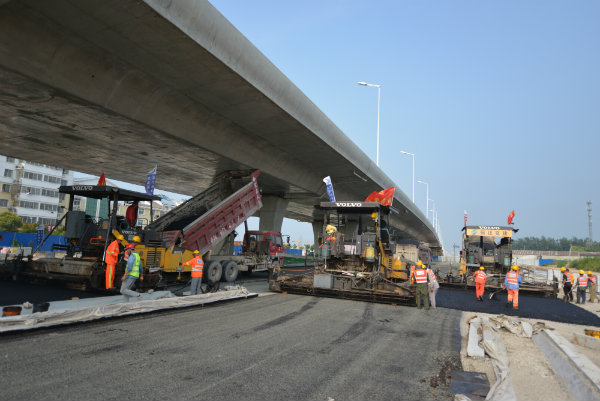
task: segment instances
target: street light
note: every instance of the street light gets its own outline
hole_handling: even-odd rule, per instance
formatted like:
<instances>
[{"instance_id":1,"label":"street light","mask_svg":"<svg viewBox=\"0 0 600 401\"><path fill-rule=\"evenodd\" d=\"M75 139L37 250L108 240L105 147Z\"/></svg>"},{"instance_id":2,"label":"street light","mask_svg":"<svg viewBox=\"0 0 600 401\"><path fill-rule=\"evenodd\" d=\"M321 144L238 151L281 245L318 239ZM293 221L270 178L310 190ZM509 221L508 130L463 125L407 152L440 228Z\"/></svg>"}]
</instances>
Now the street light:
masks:
<instances>
[{"instance_id":1,"label":"street light","mask_svg":"<svg viewBox=\"0 0 600 401\"><path fill-rule=\"evenodd\" d=\"M359 84L359 85L378 88L378 103L377 124L377 150L376 165L379 166L379 134L380 106L380 91L381 85L377 84L372 84L361 81L356 83Z\"/></svg>"},{"instance_id":2,"label":"street light","mask_svg":"<svg viewBox=\"0 0 600 401\"><path fill-rule=\"evenodd\" d=\"M400 153L412 156L412 200L414 204L414 173L415 171L414 166L415 154L413 153L408 152L404 151L400 151Z\"/></svg>"},{"instance_id":3,"label":"street light","mask_svg":"<svg viewBox=\"0 0 600 401\"><path fill-rule=\"evenodd\" d=\"M428 219L429 206L428 208L428 205L429 200L428 193L428 183L420 180L419 180L416 182L423 184L425 184L427 188L426 197L427 201L426 202L426 215Z\"/></svg>"}]
</instances>

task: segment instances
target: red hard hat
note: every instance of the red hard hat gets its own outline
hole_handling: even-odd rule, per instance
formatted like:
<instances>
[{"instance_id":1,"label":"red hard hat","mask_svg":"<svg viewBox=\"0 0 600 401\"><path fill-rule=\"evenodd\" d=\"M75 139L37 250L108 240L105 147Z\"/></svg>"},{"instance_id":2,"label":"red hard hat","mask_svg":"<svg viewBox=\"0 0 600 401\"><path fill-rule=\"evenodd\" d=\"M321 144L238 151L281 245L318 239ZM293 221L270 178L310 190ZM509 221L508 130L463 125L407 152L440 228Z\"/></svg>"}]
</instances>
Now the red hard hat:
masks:
<instances>
[{"instance_id":1,"label":"red hard hat","mask_svg":"<svg viewBox=\"0 0 600 401\"><path fill-rule=\"evenodd\" d=\"M130 249L134 249L135 247L136 246L132 243L131 243L127 245L125 249L127 250Z\"/></svg>"}]
</instances>

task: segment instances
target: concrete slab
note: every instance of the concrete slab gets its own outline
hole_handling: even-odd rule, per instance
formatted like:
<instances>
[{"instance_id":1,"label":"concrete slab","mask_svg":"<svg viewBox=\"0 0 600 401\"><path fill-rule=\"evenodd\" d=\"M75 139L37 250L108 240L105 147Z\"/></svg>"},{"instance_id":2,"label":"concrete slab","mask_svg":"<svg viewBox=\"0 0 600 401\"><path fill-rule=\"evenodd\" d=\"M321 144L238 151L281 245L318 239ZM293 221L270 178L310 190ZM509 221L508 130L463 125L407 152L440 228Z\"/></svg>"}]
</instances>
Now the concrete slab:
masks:
<instances>
[{"instance_id":1,"label":"concrete slab","mask_svg":"<svg viewBox=\"0 0 600 401\"><path fill-rule=\"evenodd\" d=\"M600 350L600 339L583 334L577 333L573 333L573 342L578 345L588 348L596 350Z\"/></svg>"},{"instance_id":2,"label":"concrete slab","mask_svg":"<svg viewBox=\"0 0 600 401\"><path fill-rule=\"evenodd\" d=\"M567 388L576 399L589 401L596 400L600 400L600 369L586 357L573 350L568 341L556 333L546 329L532 336L533 340L536 344L544 353L550 362L557 376L561 378Z\"/></svg>"}]
</instances>

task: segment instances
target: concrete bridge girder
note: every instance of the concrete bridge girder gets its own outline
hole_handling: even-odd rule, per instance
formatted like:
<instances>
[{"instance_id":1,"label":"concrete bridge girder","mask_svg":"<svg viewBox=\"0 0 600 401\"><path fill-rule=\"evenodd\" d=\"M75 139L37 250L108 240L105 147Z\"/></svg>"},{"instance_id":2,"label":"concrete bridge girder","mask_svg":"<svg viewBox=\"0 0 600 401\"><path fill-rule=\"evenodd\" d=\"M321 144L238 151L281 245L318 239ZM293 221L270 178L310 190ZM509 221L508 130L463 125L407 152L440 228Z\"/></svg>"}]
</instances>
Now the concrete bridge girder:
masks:
<instances>
[{"instance_id":1,"label":"concrete bridge girder","mask_svg":"<svg viewBox=\"0 0 600 401\"><path fill-rule=\"evenodd\" d=\"M396 185L365 154L286 77L206 0L182 0L175 2L159 0L80 0L76 5L70 0L40 1L36 0L0 1L0 139L5 154L93 174L103 169L109 177L143 185L145 173L158 163L157 186L165 190L193 195L206 188L216 174L229 169L259 168L262 172L259 182L264 193L308 193L319 197L324 193L323 176L331 175L339 199L363 199L371 192ZM394 206L407 211L397 225L408 235L427 242L438 242L435 234L424 216L398 188ZM287 217L305 221L311 221L314 201L294 199L287 204ZM277 228L274 213L269 226Z\"/></svg>"}]
</instances>

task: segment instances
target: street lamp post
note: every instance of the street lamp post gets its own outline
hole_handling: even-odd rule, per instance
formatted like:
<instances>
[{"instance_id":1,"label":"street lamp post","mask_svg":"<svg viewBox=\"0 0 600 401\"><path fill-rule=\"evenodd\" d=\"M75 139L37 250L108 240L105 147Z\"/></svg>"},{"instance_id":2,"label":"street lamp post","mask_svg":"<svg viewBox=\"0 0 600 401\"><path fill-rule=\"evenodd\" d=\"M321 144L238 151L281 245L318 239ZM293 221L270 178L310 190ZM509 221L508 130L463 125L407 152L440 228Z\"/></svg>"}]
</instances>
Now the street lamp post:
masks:
<instances>
[{"instance_id":1,"label":"street lamp post","mask_svg":"<svg viewBox=\"0 0 600 401\"><path fill-rule=\"evenodd\" d=\"M379 84L372 84L361 81L356 83L363 86L374 87L378 88L378 102L377 123L377 148L376 165L379 166L379 136L380 114L380 91L381 85Z\"/></svg>"},{"instance_id":2,"label":"street lamp post","mask_svg":"<svg viewBox=\"0 0 600 401\"><path fill-rule=\"evenodd\" d=\"M400 153L412 156L412 199L413 203L415 202L414 199L414 182L415 184L414 177L415 170L414 168L415 154L413 153L408 152L404 151L400 151Z\"/></svg>"},{"instance_id":3,"label":"street lamp post","mask_svg":"<svg viewBox=\"0 0 600 401\"><path fill-rule=\"evenodd\" d=\"M432 214L432 224L434 227L435 229L436 216L435 205L435 201L432 199L430 199L433 205L431 210Z\"/></svg>"},{"instance_id":4,"label":"street lamp post","mask_svg":"<svg viewBox=\"0 0 600 401\"><path fill-rule=\"evenodd\" d=\"M420 180L419 180L416 182L426 185L427 190L426 193L426 215L428 219L429 206L428 208L428 205L429 201L428 190L428 183Z\"/></svg>"}]
</instances>

